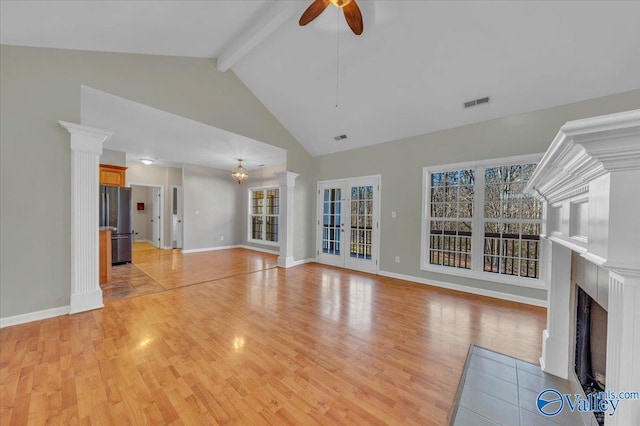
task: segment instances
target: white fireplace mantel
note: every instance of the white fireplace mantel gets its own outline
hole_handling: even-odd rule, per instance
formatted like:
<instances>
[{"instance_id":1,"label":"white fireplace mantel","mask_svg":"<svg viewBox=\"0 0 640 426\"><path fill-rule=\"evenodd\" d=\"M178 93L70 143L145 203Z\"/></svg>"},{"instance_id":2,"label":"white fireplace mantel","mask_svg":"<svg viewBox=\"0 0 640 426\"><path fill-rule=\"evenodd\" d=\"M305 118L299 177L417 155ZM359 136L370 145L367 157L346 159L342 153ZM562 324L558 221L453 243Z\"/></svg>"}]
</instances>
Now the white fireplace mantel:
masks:
<instances>
[{"instance_id":1,"label":"white fireplace mantel","mask_svg":"<svg viewBox=\"0 0 640 426\"><path fill-rule=\"evenodd\" d=\"M608 271L608 278L596 290L606 302L608 311L606 380L608 389L614 391L640 391L640 109L627 112L568 122L562 127L541 161L525 190L534 193L543 201L546 219L542 232L548 246L551 265L548 269L549 295L547 328L543 333L543 353L540 361L544 371L568 379L572 375L574 339L572 328L575 324L574 290L571 281L571 250ZM640 424L640 401L623 401L615 416L607 417L606 425L621 425Z\"/></svg>"}]
</instances>

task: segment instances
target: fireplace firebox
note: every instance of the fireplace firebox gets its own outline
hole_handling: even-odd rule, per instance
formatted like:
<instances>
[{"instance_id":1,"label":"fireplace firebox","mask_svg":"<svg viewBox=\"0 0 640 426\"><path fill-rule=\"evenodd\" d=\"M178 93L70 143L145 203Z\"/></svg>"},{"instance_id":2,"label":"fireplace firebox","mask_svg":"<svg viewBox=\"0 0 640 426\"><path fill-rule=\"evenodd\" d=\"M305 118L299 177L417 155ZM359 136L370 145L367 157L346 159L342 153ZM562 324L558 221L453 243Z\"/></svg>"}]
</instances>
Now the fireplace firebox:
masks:
<instances>
[{"instance_id":1,"label":"fireplace firebox","mask_svg":"<svg viewBox=\"0 0 640 426\"><path fill-rule=\"evenodd\" d=\"M575 362L575 373L586 396L597 394L606 390L606 356L607 334L607 311L601 306L583 289L577 286L576 291L576 329ZM597 410L594 414L600 426L604 425L604 413Z\"/></svg>"}]
</instances>

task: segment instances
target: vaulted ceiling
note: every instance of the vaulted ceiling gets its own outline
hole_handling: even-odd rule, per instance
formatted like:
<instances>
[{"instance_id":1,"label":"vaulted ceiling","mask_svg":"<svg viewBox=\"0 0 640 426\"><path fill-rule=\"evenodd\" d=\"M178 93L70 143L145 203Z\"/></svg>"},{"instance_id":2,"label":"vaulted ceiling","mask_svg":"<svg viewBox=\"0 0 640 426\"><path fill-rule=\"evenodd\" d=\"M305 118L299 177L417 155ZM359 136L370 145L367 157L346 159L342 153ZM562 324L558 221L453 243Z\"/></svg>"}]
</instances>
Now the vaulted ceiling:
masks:
<instances>
[{"instance_id":1,"label":"vaulted ceiling","mask_svg":"<svg viewBox=\"0 0 640 426\"><path fill-rule=\"evenodd\" d=\"M359 1L365 27L363 36L353 36L336 7L331 6L309 26L299 27L296 20L312 0L290 1L243 0L182 2L178 1L139 2L135 1L0 1L0 41L5 44L105 51L216 58L219 70L231 69L313 156L370 145L472 123L640 88L640 2L592 1L454 1ZM464 110L463 102L487 96L491 102ZM348 139L336 142L334 136L346 134Z\"/></svg>"}]
</instances>

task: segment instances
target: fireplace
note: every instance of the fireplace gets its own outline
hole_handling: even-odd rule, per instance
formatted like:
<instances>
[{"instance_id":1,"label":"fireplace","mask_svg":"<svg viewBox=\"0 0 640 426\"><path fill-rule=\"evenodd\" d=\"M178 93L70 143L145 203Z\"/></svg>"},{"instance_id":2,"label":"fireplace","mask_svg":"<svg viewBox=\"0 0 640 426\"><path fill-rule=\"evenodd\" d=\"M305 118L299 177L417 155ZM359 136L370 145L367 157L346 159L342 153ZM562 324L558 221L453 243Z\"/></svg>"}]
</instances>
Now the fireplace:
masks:
<instances>
[{"instance_id":1,"label":"fireplace","mask_svg":"<svg viewBox=\"0 0 640 426\"><path fill-rule=\"evenodd\" d=\"M526 189L535 194L543 201L546 220L540 237L547 266L544 279L548 284L547 329L542 333L543 352L540 361L543 370L574 383L576 392L588 393L601 387L614 392L640 391L640 237L640 193L637 186L640 181L640 109L627 112L569 122L564 125L541 160ZM604 415L605 426L640 424L640 401L621 401L615 415ZM584 424L594 424L587 416L583 416Z\"/></svg>"},{"instance_id":2,"label":"fireplace","mask_svg":"<svg viewBox=\"0 0 640 426\"><path fill-rule=\"evenodd\" d=\"M607 313L583 288L577 287L576 332L575 373L585 393L592 393L606 390L606 352L607 330Z\"/></svg>"},{"instance_id":3,"label":"fireplace","mask_svg":"<svg viewBox=\"0 0 640 426\"><path fill-rule=\"evenodd\" d=\"M607 311L601 306L584 290L580 286L576 286L576 323L575 346L575 375L586 397L606 391L606 355L607 333ZM600 426L604 426L604 412L598 411L593 413Z\"/></svg>"}]
</instances>

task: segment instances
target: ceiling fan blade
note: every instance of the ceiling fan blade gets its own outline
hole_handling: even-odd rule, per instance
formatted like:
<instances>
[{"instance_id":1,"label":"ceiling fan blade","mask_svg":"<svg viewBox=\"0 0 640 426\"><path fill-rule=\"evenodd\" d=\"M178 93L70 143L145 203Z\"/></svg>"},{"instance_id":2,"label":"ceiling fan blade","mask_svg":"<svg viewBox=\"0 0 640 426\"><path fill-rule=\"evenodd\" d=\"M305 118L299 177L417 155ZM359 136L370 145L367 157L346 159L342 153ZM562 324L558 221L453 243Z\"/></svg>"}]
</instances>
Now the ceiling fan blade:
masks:
<instances>
[{"instance_id":1,"label":"ceiling fan blade","mask_svg":"<svg viewBox=\"0 0 640 426\"><path fill-rule=\"evenodd\" d=\"M299 26L305 26L316 18L327 8L330 3L330 0L315 0L305 11L301 17L299 21Z\"/></svg>"},{"instance_id":2,"label":"ceiling fan blade","mask_svg":"<svg viewBox=\"0 0 640 426\"><path fill-rule=\"evenodd\" d=\"M350 2L350 3L343 7L345 18L349 26L356 35L362 34L363 30L363 24L362 15L360 10L355 0Z\"/></svg>"}]
</instances>

